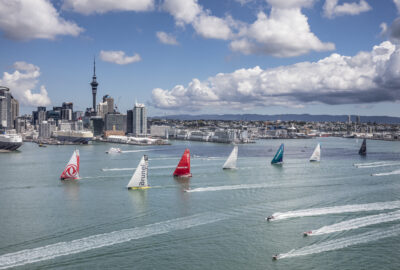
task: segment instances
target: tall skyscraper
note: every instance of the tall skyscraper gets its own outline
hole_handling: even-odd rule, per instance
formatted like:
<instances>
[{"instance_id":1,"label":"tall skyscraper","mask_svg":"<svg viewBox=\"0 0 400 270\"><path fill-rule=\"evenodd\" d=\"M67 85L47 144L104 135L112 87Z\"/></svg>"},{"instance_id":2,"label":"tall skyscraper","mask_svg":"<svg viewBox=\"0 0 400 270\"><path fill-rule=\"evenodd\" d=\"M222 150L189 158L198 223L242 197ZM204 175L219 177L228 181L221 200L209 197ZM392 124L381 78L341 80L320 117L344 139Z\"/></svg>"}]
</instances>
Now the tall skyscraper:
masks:
<instances>
[{"instance_id":1,"label":"tall skyscraper","mask_svg":"<svg viewBox=\"0 0 400 270\"><path fill-rule=\"evenodd\" d=\"M97 88L98 84L95 72L95 59L94 61L94 65L92 81L90 84L92 88L93 102L93 111L96 112L96 100Z\"/></svg>"},{"instance_id":2,"label":"tall skyscraper","mask_svg":"<svg viewBox=\"0 0 400 270\"><path fill-rule=\"evenodd\" d=\"M133 111L133 115L132 132L134 136L146 136L147 134L147 118L146 109L144 104L135 103L135 105Z\"/></svg>"}]
</instances>

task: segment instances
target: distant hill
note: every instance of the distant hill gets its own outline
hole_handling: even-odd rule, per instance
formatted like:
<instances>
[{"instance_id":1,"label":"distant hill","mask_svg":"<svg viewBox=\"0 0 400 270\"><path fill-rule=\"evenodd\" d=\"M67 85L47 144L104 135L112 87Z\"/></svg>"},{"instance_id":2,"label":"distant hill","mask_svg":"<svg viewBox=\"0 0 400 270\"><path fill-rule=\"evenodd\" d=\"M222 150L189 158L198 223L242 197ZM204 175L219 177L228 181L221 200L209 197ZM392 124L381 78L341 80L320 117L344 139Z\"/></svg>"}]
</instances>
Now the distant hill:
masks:
<instances>
[{"instance_id":1,"label":"distant hill","mask_svg":"<svg viewBox=\"0 0 400 270\"><path fill-rule=\"evenodd\" d=\"M346 122L349 116L345 115L321 115L299 114L286 114L272 115L250 114L224 114L220 115L216 114L210 114L192 115L182 114L180 115L171 115L159 117L151 117L154 118L170 119L185 120L234 120L257 121L274 121L278 120L287 121L297 121L330 122ZM365 123L368 122L384 123L393 124L400 124L400 117L382 116L360 116L360 120ZM352 114L351 118L354 123L356 120L356 116Z\"/></svg>"}]
</instances>

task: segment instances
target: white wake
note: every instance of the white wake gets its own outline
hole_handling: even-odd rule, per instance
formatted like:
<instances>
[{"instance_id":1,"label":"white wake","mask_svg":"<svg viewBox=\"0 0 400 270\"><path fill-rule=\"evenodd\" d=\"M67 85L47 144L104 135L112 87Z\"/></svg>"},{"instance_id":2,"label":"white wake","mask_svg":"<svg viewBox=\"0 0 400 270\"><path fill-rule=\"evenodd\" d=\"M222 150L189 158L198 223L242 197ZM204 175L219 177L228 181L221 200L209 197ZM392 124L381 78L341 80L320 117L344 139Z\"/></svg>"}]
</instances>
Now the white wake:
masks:
<instances>
[{"instance_id":1,"label":"white wake","mask_svg":"<svg viewBox=\"0 0 400 270\"><path fill-rule=\"evenodd\" d=\"M170 220L135 228L116 231L109 233L95 235L67 242L61 242L45 246L32 249L28 249L12 253L0 255L0 269L4 269L28 264L51 259L62 256L74 254L126 242L133 240L167 233L173 231L186 229L219 221L228 218L228 215L217 213L204 213L187 217Z\"/></svg>"},{"instance_id":2,"label":"white wake","mask_svg":"<svg viewBox=\"0 0 400 270\"><path fill-rule=\"evenodd\" d=\"M189 193L196 192L201 192L220 191L229 190L248 189L252 189L263 188L274 187L277 185L265 184L242 184L240 185L227 185L223 186L205 187L197 188L185 190L187 192L191 192Z\"/></svg>"},{"instance_id":3,"label":"white wake","mask_svg":"<svg viewBox=\"0 0 400 270\"><path fill-rule=\"evenodd\" d=\"M380 173L372 174L372 176L381 176L394 175L398 175L400 174L400 170L395 170L395 171Z\"/></svg>"},{"instance_id":4,"label":"white wake","mask_svg":"<svg viewBox=\"0 0 400 270\"><path fill-rule=\"evenodd\" d=\"M356 235L348 237L332 240L317 244L310 245L296 250L292 250L286 253L280 254L278 255L278 259L289 258L293 257L309 255L340 249L354 245L366 243L379 240L385 238L394 237L400 234L400 225L396 225L385 229L379 229Z\"/></svg>"},{"instance_id":5,"label":"white wake","mask_svg":"<svg viewBox=\"0 0 400 270\"><path fill-rule=\"evenodd\" d=\"M346 205L329 207L305 209L293 211L283 212L277 212L272 215L274 218L270 221L301 217L316 216L323 215L344 213L351 212L374 211L400 208L400 201L390 201L386 202L382 202L364 204Z\"/></svg>"},{"instance_id":6,"label":"white wake","mask_svg":"<svg viewBox=\"0 0 400 270\"><path fill-rule=\"evenodd\" d=\"M392 166L396 166L400 165L400 162L391 161L382 161L380 162L364 163L360 163L354 164L355 167L360 168L372 168L379 167Z\"/></svg>"},{"instance_id":7,"label":"white wake","mask_svg":"<svg viewBox=\"0 0 400 270\"><path fill-rule=\"evenodd\" d=\"M393 221L400 220L400 210L392 212L385 213L358 218L352 219L334 224L322 227L316 230L312 230L312 234L309 236L327 234L335 232L351 230L376 224L379 224Z\"/></svg>"}]
</instances>

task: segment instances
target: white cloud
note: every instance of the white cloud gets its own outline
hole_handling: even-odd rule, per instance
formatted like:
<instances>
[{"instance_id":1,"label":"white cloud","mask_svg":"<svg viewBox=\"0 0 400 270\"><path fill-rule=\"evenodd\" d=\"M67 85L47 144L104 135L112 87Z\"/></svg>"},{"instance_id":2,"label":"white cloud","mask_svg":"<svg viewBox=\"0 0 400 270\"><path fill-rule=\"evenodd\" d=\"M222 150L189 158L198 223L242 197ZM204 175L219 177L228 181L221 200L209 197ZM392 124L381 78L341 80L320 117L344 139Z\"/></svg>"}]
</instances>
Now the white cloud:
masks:
<instances>
[{"instance_id":1,"label":"white cloud","mask_svg":"<svg viewBox=\"0 0 400 270\"><path fill-rule=\"evenodd\" d=\"M176 22L176 24L182 26L186 24L192 23L197 16L198 15L202 12L203 12L201 6L198 5L197 0L165 0L163 4L163 9L169 13L175 18Z\"/></svg>"},{"instance_id":2,"label":"white cloud","mask_svg":"<svg viewBox=\"0 0 400 270\"><path fill-rule=\"evenodd\" d=\"M359 2L348 3L344 3L340 5L338 5L338 0L326 0L323 8L324 14L327 18L332 18L336 16L349 15L357 15L363 12L366 12L372 9L370 5L364 0L359 0Z\"/></svg>"},{"instance_id":3,"label":"white cloud","mask_svg":"<svg viewBox=\"0 0 400 270\"><path fill-rule=\"evenodd\" d=\"M196 18L193 23L193 27L198 34L205 38L221 39L226 40L232 37L232 33L231 29L227 20L206 14L202 14Z\"/></svg>"},{"instance_id":4,"label":"white cloud","mask_svg":"<svg viewBox=\"0 0 400 270\"><path fill-rule=\"evenodd\" d=\"M381 37L382 35L382 37L386 35L388 31L388 27L386 23L384 22L383 21L380 25L381 30L380 35Z\"/></svg>"},{"instance_id":5,"label":"white cloud","mask_svg":"<svg viewBox=\"0 0 400 270\"><path fill-rule=\"evenodd\" d=\"M40 86L40 92L36 93L32 91L36 87L38 83L38 79L40 75L40 68L32 64L24 62L15 62L13 66L15 70L13 73L4 72L3 76L0 80L0 85L5 86L9 88L12 94L21 104L31 106L46 106L51 104L47 91L44 85Z\"/></svg>"},{"instance_id":6,"label":"white cloud","mask_svg":"<svg viewBox=\"0 0 400 270\"><path fill-rule=\"evenodd\" d=\"M233 19L229 14L223 18L213 16L209 10L204 10L197 0L164 0L163 9L171 14L174 18L177 25L182 26L186 24L191 24L198 35L207 38L227 40L231 40L230 47L232 50L246 54L266 54L281 57L287 57L296 56L307 53L311 51L325 51L334 50L335 47L333 43L326 43L322 42L311 32L307 17L301 13L301 8L312 6L316 0L266 0L271 6L271 11L269 17L263 12L259 13L255 22L251 24L247 24ZM238 1L243 4L248 1Z\"/></svg>"},{"instance_id":7,"label":"white cloud","mask_svg":"<svg viewBox=\"0 0 400 270\"><path fill-rule=\"evenodd\" d=\"M40 39L55 39L56 36L61 35L66 35L77 36L84 30L73 22L67 21L60 17L57 11L50 2L49 0L16 0L12 1L8 0L0 0L0 28L7 38L19 40Z\"/></svg>"},{"instance_id":8,"label":"white cloud","mask_svg":"<svg viewBox=\"0 0 400 270\"><path fill-rule=\"evenodd\" d=\"M272 7L269 17L263 12L258 13L257 19L253 24L243 27L238 34L238 38L232 41L230 45L231 49L246 54L267 54L279 57L287 57L296 56L307 53L311 51L324 51L335 50L334 43L322 43L311 31L306 16L302 14L300 8L283 9Z\"/></svg>"},{"instance_id":9,"label":"white cloud","mask_svg":"<svg viewBox=\"0 0 400 270\"><path fill-rule=\"evenodd\" d=\"M283 0L285 1L279 0L266 0L270 5L276 8L287 9L295 8L310 7L317 1L315 0Z\"/></svg>"},{"instance_id":10,"label":"white cloud","mask_svg":"<svg viewBox=\"0 0 400 270\"><path fill-rule=\"evenodd\" d=\"M101 50L100 55L100 59L106 62L109 62L117 64L122 65L128 64L141 61L141 58L139 54L134 54L133 56L129 56L125 55L125 52L121 51L105 51Z\"/></svg>"},{"instance_id":11,"label":"white cloud","mask_svg":"<svg viewBox=\"0 0 400 270\"><path fill-rule=\"evenodd\" d=\"M160 31L155 33L160 42L164 44L173 45L178 45L179 43L177 41L175 37L167 33Z\"/></svg>"},{"instance_id":12,"label":"white cloud","mask_svg":"<svg viewBox=\"0 0 400 270\"><path fill-rule=\"evenodd\" d=\"M400 13L400 0L393 0L394 3L397 9L398 13Z\"/></svg>"},{"instance_id":13,"label":"white cloud","mask_svg":"<svg viewBox=\"0 0 400 270\"><path fill-rule=\"evenodd\" d=\"M232 73L221 73L204 81L194 79L186 86L178 85L170 90L158 88L152 91L152 105L158 108L188 111L206 109L211 106L218 106L222 108L253 108L257 106L282 106L299 107L304 105L321 103L328 104L365 104L382 101L400 101L400 49L390 42L386 41L375 47L369 52L360 52L353 57L340 55L335 53L316 62L302 62L292 65L263 70L259 67L237 70Z\"/></svg>"},{"instance_id":14,"label":"white cloud","mask_svg":"<svg viewBox=\"0 0 400 270\"><path fill-rule=\"evenodd\" d=\"M100 14L112 11L149 11L154 9L154 0L65 0L63 6L64 9L69 9L79 13L87 15L95 13L100 13Z\"/></svg>"}]
</instances>

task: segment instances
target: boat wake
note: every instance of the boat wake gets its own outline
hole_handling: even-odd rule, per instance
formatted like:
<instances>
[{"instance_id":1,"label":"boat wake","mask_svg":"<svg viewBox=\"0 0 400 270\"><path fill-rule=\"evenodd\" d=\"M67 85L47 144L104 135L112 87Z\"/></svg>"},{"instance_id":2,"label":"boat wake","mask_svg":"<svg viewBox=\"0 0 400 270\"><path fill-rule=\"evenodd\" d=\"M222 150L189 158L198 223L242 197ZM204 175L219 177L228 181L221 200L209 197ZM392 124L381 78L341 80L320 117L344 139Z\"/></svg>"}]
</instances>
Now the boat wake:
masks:
<instances>
[{"instance_id":1,"label":"boat wake","mask_svg":"<svg viewBox=\"0 0 400 270\"><path fill-rule=\"evenodd\" d=\"M360 163L354 164L355 167L360 168L374 168L378 167L395 166L399 166L400 164L400 162L392 162L386 161L382 161L380 162L364 163Z\"/></svg>"},{"instance_id":2,"label":"boat wake","mask_svg":"<svg viewBox=\"0 0 400 270\"><path fill-rule=\"evenodd\" d=\"M229 216L225 214L208 212L187 217L174 219L166 221L135 228L116 231L109 233L95 235L67 242L61 242L45 246L32 249L28 249L12 253L0 255L0 269L4 269L28 264L51 259L62 256L75 254L99 248L127 242L133 240L167 233L178 230L182 230L223 220L229 217Z\"/></svg>"},{"instance_id":3,"label":"boat wake","mask_svg":"<svg viewBox=\"0 0 400 270\"><path fill-rule=\"evenodd\" d=\"M300 210L284 212L278 212L273 214L271 221L300 217L318 216L321 215L335 214L352 212L373 211L392 209L400 208L400 201L390 201L386 202L382 202L364 204L346 205L329 207L304 209Z\"/></svg>"},{"instance_id":4,"label":"boat wake","mask_svg":"<svg viewBox=\"0 0 400 270\"><path fill-rule=\"evenodd\" d=\"M385 213L358 218L353 219L334 224L327 226L322 227L316 230L313 230L310 236L317 235L327 234L335 232L351 230L376 224L379 224L393 221L400 220L400 210L392 212Z\"/></svg>"},{"instance_id":5,"label":"boat wake","mask_svg":"<svg viewBox=\"0 0 400 270\"><path fill-rule=\"evenodd\" d=\"M398 175L400 174L400 170L396 170L394 171L381 173L377 173L371 175L373 176L383 176L394 175Z\"/></svg>"},{"instance_id":6,"label":"boat wake","mask_svg":"<svg viewBox=\"0 0 400 270\"><path fill-rule=\"evenodd\" d=\"M156 151L160 151L163 149L143 149L141 150L124 150L120 152L123 153L134 153L141 152Z\"/></svg>"},{"instance_id":7,"label":"boat wake","mask_svg":"<svg viewBox=\"0 0 400 270\"><path fill-rule=\"evenodd\" d=\"M192 189L186 190L185 191L190 193L195 192L204 192L217 191L230 190L247 189L251 189L264 188L273 187L277 185L265 184L242 184L240 185L229 185L223 186L205 187Z\"/></svg>"},{"instance_id":8,"label":"boat wake","mask_svg":"<svg viewBox=\"0 0 400 270\"><path fill-rule=\"evenodd\" d=\"M390 237L394 237L400 234L400 225L393 226L388 229L379 229L356 235L348 237L332 240L317 244L315 244L301 248L297 250L292 250L286 253L279 254L277 258L280 259L316 254L324 252L331 251L344 248L355 245L360 244L376 241L381 239Z\"/></svg>"}]
</instances>

